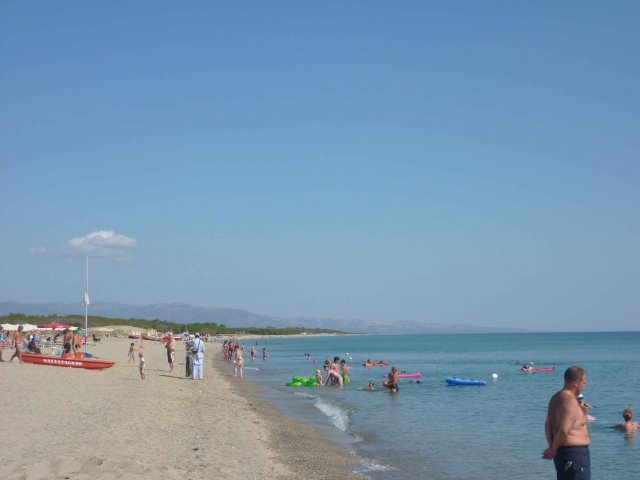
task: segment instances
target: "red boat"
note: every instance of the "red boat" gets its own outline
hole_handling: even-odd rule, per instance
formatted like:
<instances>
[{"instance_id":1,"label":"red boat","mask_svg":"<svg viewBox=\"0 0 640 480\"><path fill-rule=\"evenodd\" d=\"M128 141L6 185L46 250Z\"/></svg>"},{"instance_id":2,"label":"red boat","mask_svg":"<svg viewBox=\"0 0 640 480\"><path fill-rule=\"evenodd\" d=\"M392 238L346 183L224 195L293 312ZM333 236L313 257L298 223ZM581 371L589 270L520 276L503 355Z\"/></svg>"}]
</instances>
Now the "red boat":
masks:
<instances>
[{"instance_id":1,"label":"red boat","mask_svg":"<svg viewBox=\"0 0 640 480\"><path fill-rule=\"evenodd\" d=\"M84 358L84 354L80 353L75 356L71 354L64 354L61 356L55 356L32 354L23 353L19 356L23 362L44 365L89 369L104 369L112 367L117 362L92 358Z\"/></svg>"}]
</instances>

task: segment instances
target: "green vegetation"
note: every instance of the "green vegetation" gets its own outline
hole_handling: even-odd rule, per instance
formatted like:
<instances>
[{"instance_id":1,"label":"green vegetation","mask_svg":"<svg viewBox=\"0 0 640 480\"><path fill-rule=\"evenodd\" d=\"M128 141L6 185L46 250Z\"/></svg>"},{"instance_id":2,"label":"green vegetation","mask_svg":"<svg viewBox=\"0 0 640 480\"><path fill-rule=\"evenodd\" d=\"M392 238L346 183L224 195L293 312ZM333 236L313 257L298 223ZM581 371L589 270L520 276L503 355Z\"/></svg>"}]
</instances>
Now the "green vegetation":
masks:
<instances>
[{"instance_id":1,"label":"green vegetation","mask_svg":"<svg viewBox=\"0 0 640 480\"><path fill-rule=\"evenodd\" d=\"M162 320L128 319L93 316L89 315L88 322L90 327L100 327L110 325L126 325L148 330L153 329L159 332L165 332L170 330L177 333L186 332L195 332L217 334L237 334L270 335L324 334L343 334L347 332L330 329L295 327L278 328L274 327L246 327L234 328L228 327L223 324L209 323L174 323ZM84 315L68 315L64 316L54 315L45 316L10 313L9 315L0 316L0 323L22 324L27 323L36 325L57 322L79 327L84 327Z\"/></svg>"}]
</instances>

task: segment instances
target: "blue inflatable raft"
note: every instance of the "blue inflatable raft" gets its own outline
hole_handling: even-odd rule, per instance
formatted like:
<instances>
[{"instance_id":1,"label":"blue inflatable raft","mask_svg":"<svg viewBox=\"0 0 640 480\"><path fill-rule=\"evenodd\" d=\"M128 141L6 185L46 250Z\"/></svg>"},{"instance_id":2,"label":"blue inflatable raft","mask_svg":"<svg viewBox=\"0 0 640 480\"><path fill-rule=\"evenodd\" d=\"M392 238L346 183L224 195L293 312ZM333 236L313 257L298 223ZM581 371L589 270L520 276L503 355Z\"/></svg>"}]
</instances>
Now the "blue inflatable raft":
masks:
<instances>
[{"instance_id":1,"label":"blue inflatable raft","mask_svg":"<svg viewBox=\"0 0 640 480\"><path fill-rule=\"evenodd\" d=\"M448 377L444 379L448 385L452 385L473 386L482 386L486 385L486 382L481 380L465 379L454 377Z\"/></svg>"}]
</instances>

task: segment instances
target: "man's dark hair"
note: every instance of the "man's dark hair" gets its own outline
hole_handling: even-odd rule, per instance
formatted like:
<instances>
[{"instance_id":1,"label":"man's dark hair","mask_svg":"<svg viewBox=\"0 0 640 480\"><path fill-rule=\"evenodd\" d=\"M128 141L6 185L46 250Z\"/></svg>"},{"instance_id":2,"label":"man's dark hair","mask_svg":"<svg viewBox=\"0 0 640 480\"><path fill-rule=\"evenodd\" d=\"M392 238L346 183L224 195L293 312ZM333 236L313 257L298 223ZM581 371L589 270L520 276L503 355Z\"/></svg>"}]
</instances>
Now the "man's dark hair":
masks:
<instances>
[{"instance_id":1,"label":"man's dark hair","mask_svg":"<svg viewBox=\"0 0 640 480\"><path fill-rule=\"evenodd\" d=\"M567 383L571 383L582 379L586 373L585 369L581 367L577 366L571 366L565 371L564 376L564 381Z\"/></svg>"}]
</instances>

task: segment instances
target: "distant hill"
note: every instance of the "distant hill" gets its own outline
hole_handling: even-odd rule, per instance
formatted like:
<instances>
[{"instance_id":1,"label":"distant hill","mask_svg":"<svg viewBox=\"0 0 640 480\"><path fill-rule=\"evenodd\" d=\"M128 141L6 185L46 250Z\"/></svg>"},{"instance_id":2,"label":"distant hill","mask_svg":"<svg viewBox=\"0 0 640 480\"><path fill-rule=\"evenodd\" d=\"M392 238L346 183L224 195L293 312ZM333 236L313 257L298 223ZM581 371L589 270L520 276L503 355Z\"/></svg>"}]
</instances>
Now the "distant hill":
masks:
<instances>
[{"instance_id":1,"label":"distant hill","mask_svg":"<svg viewBox=\"0 0 640 480\"><path fill-rule=\"evenodd\" d=\"M523 330L486 327L480 327L472 325L449 325L403 321L391 322L384 322L355 319L328 319L300 317L288 318L251 313L240 309L191 306L183 303L164 303L142 306L103 302L97 302L90 305L90 315L128 319L164 320L175 323L203 323L212 322L229 327L279 327L333 328L354 333L381 334L441 333L484 333L519 332ZM0 302L0 315L7 315L11 313L20 313L28 315L84 315L84 308L81 304L67 303L34 303Z\"/></svg>"}]
</instances>

